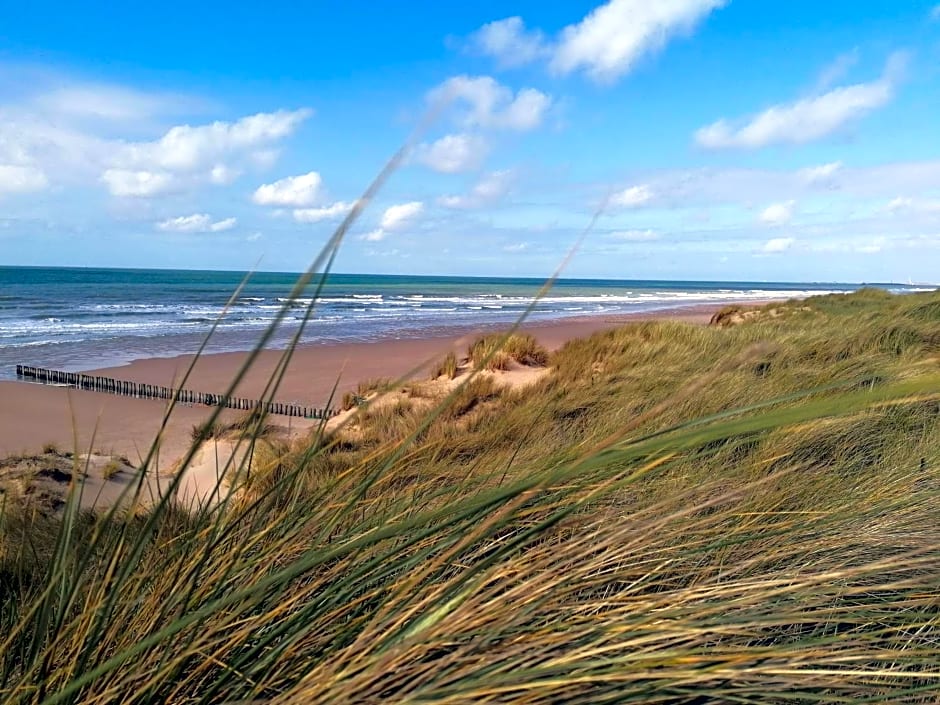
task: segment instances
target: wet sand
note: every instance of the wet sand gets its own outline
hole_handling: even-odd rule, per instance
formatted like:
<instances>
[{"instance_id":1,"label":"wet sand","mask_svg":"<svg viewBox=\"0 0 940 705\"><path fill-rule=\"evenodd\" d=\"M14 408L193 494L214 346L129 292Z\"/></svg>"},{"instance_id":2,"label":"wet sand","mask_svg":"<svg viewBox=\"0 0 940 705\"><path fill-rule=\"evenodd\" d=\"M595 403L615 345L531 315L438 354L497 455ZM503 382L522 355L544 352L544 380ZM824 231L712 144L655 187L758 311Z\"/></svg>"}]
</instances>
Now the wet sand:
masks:
<instances>
[{"instance_id":1,"label":"wet sand","mask_svg":"<svg viewBox=\"0 0 940 705\"><path fill-rule=\"evenodd\" d=\"M59 449L82 453L94 451L110 455L125 455L135 464L146 454L162 422L166 402L108 395L100 393L20 382L0 382L0 457L36 452L46 443L54 443ZM425 375L428 367L452 349L462 354L480 330L467 331L461 333L405 340L388 340L365 343L306 345L295 350L275 399L319 407L327 406L335 384L337 398L367 378ZM702 324L721 306L713 305L641 314L610 317L593 317L527 324L523 326L551 350L560 347L564 342L637 320L664 318ZM138 360L120 367L84 371L125 380L170 386L178 383L194 357L182 357ZM245 360L248 353L219 353L198 358L184 388L215 393L224 392ZM161 443L160 469L168 469L189 448L191 429L210 413L209 408L180 405L173 412ZM236 396L259 398L284 352L268 349L259 355L253 366L235 390ZM286 425L309 427L313 422L276 416L271 420Z\"/></svg>"}]
</instances>

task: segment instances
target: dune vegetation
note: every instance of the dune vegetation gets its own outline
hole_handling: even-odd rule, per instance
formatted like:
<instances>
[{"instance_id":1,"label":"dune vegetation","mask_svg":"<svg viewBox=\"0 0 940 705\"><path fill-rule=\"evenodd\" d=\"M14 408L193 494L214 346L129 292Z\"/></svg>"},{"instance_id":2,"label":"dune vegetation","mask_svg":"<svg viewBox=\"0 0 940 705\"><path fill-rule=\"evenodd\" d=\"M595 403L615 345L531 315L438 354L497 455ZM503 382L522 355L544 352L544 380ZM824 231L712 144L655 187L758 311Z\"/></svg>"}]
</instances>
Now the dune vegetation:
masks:
<instances>
[{"instance_id":1,"label":"dune vegetation","mask_svg":"<svg viewBox=\"0 0 940 705\"><path fill-rule=\"evenodd\" d=\"M0 498L0 701L11 703L428 702L706 703L937 702L940 681L940 293L897 296L871 289L758 308L754 314L726 310L709 326L640 321L545 353L522 336L487 337L468 352L469 368L459 375L457 357L440 365L440 382L366 384L342 421L291 444L244 434L264 421L243 425L237 442L256 444L244 467L230 469L231 491L222 502L189 510L169 499L132 512L81 513L73 499L55 513L39 511L25 496ZM508 360L549 368L535 383L518 388L497 383Z\"/></svg>"}]
</instances>

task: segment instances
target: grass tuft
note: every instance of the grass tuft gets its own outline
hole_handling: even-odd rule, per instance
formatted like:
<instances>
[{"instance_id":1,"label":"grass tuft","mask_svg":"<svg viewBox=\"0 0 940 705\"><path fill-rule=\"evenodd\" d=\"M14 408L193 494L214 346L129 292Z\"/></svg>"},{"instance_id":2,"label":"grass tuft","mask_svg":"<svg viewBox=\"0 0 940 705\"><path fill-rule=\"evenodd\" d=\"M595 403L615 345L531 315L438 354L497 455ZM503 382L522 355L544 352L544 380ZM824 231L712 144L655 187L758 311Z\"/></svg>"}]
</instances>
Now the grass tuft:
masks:
<instances>
[{"instance_id":1,"label":"grass tuft","mask_svg":"<svg viewBox=\"0 0 940 705\"><path fill-rule=\"evenodd\" d=\"M501 370L509 369L512 362L530 366L544 366L548 361L548 352L529 334L514 333L508 336L493 334L482 336L471 344L468 351L468 355L476 369Z\"/></svg>"},{"instance_id":2,"label":"grass tuft","mask_svg":"<svg viewBox=\"0 0 940 705\"><path fill-rule=\"evenodd\" d=\"M105 480L111 480L118 476L122 470L122 464L120 460L116 459L111 459L106 463L102 469L102 475Z\"/></svg>"},{"instance_id":3,"label":"grass tuft","mask_svg":"<svg viewBox=\"0 0 940 705\"><path fill-rule=\"evenodd\" d=\"M433 367L430 375L431 379L437 379L443 376L447 379L452 380L457 376L458 368L458 361L455 352L449 352L437 365Z\"/></svg>"}]
</instances>

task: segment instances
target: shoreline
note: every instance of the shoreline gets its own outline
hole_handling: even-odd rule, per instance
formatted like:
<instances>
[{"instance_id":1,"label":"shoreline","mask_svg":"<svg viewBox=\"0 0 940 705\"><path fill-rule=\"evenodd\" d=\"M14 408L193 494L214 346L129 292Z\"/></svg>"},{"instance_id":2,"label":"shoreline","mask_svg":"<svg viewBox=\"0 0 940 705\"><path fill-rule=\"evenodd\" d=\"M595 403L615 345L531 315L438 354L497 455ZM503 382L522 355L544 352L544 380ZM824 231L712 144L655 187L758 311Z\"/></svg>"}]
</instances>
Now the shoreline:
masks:
<instances>
[{"instance_id":1,"label":"shoreline","mask_svg":"<svg viewBox=\"0 0 940 705\"><path fill-rule=\"evenodd\" d=\"M626 313L586 314L528 321L520 325L520 330L544 335L549 342L540 341L550 350L573 338L569 335L553 335L553 331L570 328L586 330L588 336L595 331L642 320L672 320L697 323L704 322L714 313L723 308L736 305L751 307L757 307L781 301L780 299L766 299L694 304ZM402 336L384 336L363 340L342 340L306 341L298 344L295 350L323 349L360 346L385 345L391 343L419 341L425 342L438 341L446 342L468 337L506 330L511 326L503 323L490 323L472 326L446 326L402 331ZM188 362L196 356L192 353L177 353L172 355L137 357L122 363L98 367L82 366L63 371L105 374L121 377L118 373L121 369L134 368L148 361L165 361ZM212 359L228 356L243 356L249 353L249 349L206 352L201 358ZM283 347L265 348L264 354L279 354L285 352ZM574 338L584 337L577 334Z\"/></svg>"},{"instance_id":2,"label":"shoreline","mask_svg":"<svg viewBox=\"0 0 940 705\"><path fill-rule=\"evenodd\" d=\"M81 454L91 451L126 456L136 463L146 453L160 426L165 408L162 402L18 381L0 381L0 457L36 452L46 443ZM426 368L451 351L462 353L479 334L505 330L508 326L495 325L443 331L438 335L348 343L306 343L295 349L274 400L324 407L333 395L333 407L342 394L368 379L382 377L395 379L427 375ZM571 317L556 320L524 323L520 329L533 335L548 349L556 349L566 342L641 320L671 320L706 325L714 312L734 302L724 302L628 314ZM121 366L82 370L83 372L173 387L195 357L191 354L165 358L142 358ZM225 391L249 353L243 352L206 353L196 361L185 387L192 390L217 393ZM159 470L169 468L189 448L191 428L206 418L210 408L177 404L162 437ZM252 367L235 389L238 396L259 398L285 351L267 348L259 353ZM277 419L289 433L307 429L316 422L297 419ZM238 411L224 411L223 418L238 415ZM770 302L746 302L753 306Z\"/></svg>"}]
</instances>

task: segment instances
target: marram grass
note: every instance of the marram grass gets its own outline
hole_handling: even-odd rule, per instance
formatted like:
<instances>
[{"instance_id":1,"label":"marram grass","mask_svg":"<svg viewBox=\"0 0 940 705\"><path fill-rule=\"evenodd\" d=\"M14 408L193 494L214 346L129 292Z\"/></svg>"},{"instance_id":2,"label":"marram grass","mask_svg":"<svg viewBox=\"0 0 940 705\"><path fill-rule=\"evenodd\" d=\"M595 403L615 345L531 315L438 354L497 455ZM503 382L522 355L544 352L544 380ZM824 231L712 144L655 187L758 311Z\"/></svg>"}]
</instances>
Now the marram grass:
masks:
<instances>
[{"instance_id":1,"label":"marram grass","mask_svg":"<svg viewBox=\"0 0 940 705\"><path fill-rule=\"evenodd\" d=\"M529 390L495 392L486 377L471 377L432 409L415 403L357 411L358 433L315 434L294 447L257 439L252 467L223 505L185 512L169 500L148 512L84 516L71 501L60 519L29 512L25 506L3 506L0 557L0 701L12 703L411 702L932 703L940 691L940 294L893 296L864 292L787 304L730 329L646 322L570 343L547 359L553 371Z\"/></svg>"}]
</instances>

